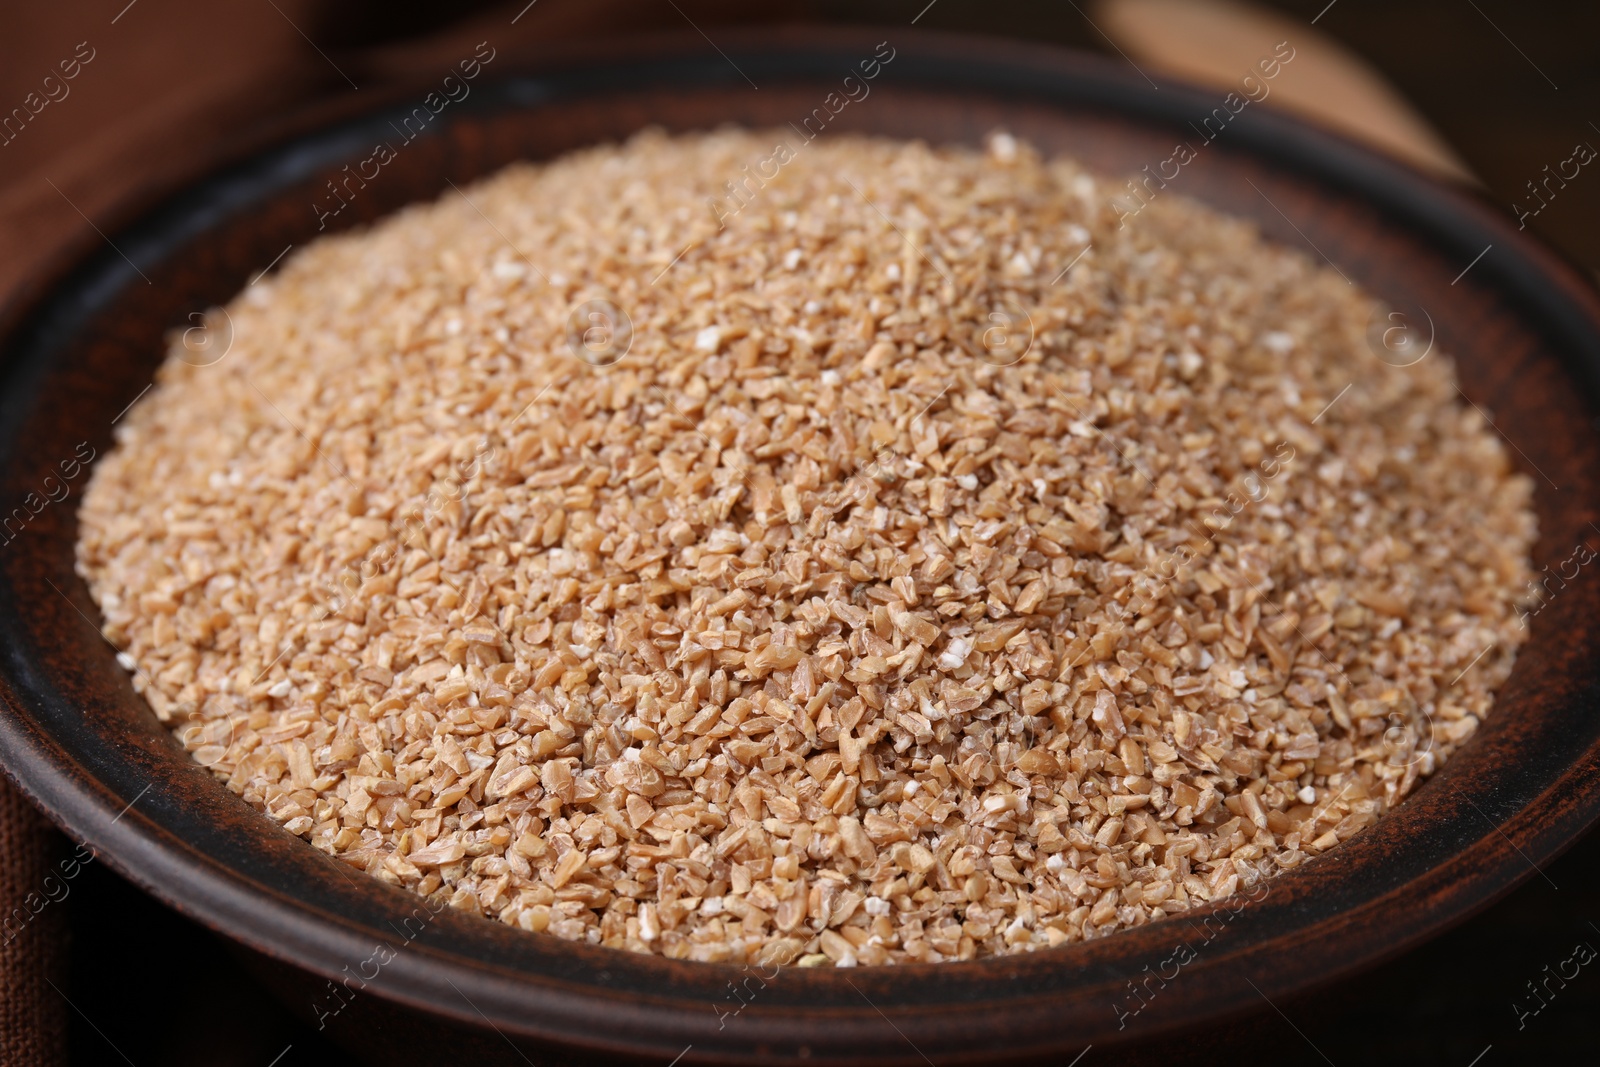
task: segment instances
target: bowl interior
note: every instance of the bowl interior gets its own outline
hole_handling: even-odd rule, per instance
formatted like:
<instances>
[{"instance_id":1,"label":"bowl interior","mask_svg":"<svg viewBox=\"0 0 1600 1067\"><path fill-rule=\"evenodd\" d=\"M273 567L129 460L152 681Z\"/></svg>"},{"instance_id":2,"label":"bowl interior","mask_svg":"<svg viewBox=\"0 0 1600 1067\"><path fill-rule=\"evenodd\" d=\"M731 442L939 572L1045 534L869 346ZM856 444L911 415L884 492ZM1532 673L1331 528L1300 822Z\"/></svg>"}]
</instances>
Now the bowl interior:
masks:
<instances>
[{"instance_id":1,"label":"bowl interior","mask_svg":"<svg viewBox=\"0 0 1600 1067\"><path fill-rule=\"evenodd\" d=\"M457 913L431 914L415 899L330 860L262 818L191 761L156 722L97 631L97 612L72 567L76 501L91 457L109 448L113 424L149 384L168 331L229 298L288 249L315 239L330 180L386 142L396 154L327 227L357 226L521 159L543 159L657 124L672 130L786 126L810 116L878 46L878 37L815 36L783 42L722 42L730 55L678 53L644 62L477 84L409 141L396 131L412 103L302 138L207 178L125 228L6 324L0 482L0 682L0 750L11 773L55 818L149 890L259 951L328 978L371 957L376 944L398 946L371 995L454 1020L565 1046L660 1056L736 1056L920 1062L919 1045L948 1061L991 1061L1000 1045L1019 1054L1069 1053L1129 1036L1118 1024L1128 981L1201 936L1202 950L1138 1022L1144 1034L1259 1002L1247 981L1284 994L1383 956L1490 901L1573 838L1597 811L1582 775L1596 765L1595 619L1600 583L1584 575L1567 580L1539 616L1486 728L1411 800L1346 846L1273 882L1269 894L1204 934L1177 920L1028 956L936 967L784 972L732 1019L728 968L680 963L539 937ZM868 96L831 115L825 133L860 132L973 144L998 127L1115 176L1157 166L1183 141L1195 152L1169 190L1257 222L1268 236L1320 258L1397 307L1423 310L1439 349L1456 357L1463 393L1489 415L1519 467L1537 481L1538 564L1558 565L1597 530L1600 458L1589 382L1600 363L1600 311L1577 274L1475 201L1259 108L1245 108L1212 142L1191 126L1222 101L1175 85L1155 90L1123 68L1060 52L900 36Z\"/></svg>"}]
</instances>

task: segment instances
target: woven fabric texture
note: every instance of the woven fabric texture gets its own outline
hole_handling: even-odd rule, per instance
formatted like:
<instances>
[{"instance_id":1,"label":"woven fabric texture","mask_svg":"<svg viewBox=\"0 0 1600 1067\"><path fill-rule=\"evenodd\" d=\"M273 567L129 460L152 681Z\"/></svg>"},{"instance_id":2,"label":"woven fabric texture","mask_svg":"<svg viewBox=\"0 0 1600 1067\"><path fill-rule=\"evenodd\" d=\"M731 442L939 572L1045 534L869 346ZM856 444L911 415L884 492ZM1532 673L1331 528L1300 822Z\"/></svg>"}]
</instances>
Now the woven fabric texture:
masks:
<instances>
[{"instance_id":1,"label":"woven fabric texture","mask_svg":"<svg viewBox=\"0 0 1600 1067\"><path fill-rule=\"evenodd\" d=\"M0 1064L4 1067L56 1067L66 1062L65 1039L68 1005L58 988L65 988L67 898L71 891L71 875L79 866L68 854L65 839L8 783L0 778Z\"/></svg>"}]
</instances>

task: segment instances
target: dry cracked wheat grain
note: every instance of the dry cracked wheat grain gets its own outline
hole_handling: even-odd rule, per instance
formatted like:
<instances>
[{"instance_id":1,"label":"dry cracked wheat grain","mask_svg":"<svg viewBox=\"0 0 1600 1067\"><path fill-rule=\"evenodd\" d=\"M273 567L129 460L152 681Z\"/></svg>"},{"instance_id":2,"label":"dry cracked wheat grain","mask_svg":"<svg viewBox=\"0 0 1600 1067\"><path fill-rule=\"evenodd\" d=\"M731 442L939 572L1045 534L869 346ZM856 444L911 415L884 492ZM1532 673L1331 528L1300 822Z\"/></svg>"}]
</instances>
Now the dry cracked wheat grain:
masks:
<instances>
[{"instance_id":1,"label":"dry cracked wheat grain","mask_svg":"<svg viewBox=\"0 0 1600 1067\"><path fill-rule=\"evenodd\" d=\"M1514 617L1534 530L1530 490L1439 356L1399 371L1366 352L1371 300L1304 256L1176 195L1153 203L1126 229L1092 174L999 137L987 153L855 138L805 145L735 216L708 208L745 164L773 156L772 138L726 131L676 140L657 134L506 172L370 228L313 243L232 303L233 350L215 367L170 358L96 470L81 511L80 568L151 707L230 788L297 835L382 879L530 930L689 959L859 964L955 959L1056 945L1186 911L1324 851L1370 824L1475 731L1522 638ZM571 309L603 299L632 317L631 351L609 368L573 358ZM1014 337L987 350L1001 308L1031 315L1031 349Z\"/></svg>"}]
</instances>

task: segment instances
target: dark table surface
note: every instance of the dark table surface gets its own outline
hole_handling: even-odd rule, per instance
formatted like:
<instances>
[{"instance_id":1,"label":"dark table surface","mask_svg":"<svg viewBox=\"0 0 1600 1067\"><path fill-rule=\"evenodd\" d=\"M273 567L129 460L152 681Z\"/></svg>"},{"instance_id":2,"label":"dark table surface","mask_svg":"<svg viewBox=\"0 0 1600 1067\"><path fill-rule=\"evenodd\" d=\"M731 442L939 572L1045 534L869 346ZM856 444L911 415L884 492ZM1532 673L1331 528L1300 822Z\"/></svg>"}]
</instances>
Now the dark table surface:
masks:
<instances>
[{"instance_id":1,"label":"dark table surface","mask_svg":"<svg viewBox=\"0 0 1600 1067\"><path fill-rule=\"evenodd\" d=\"M1143 1045L1136 1054L1092 1048L1079 1062L1219 1064L1437 1064L1461 1067L1600 1061L1600 960L1579 966L1600 944L1600 834L1592 834L1503 901L1448 933L1364 974L1302 997L1263 1002L1257 1014L1210 1031ZM1488 197L1509 207L1544 167L1566 158L1577 141L1600 143L1600 4L1574 2L1513 4L1508 0L1285 0L1271 5L1335 37L1364 57L1412 99L1483 179ZM274 67L259 93L300 102L347 90L311 50L310 41L344 66L447 28L449 23L523 5L352 0L320 10L283 0L276 14L224 1L206 8L146 0L142 32L122 0L108 0L91 12L20 6L0 20L0 90L7 100L31 88L33 65L46 70L91 21L105 50L104 79L122 86L85 86L76 107L0 157L0 199L65 172L77 136L114 123L162 90L182 104L185 83L229 67L226 49L278 32L300 61ZM73 1062L263 1067L349 1063L335 1042L357 1036L316 1032L270 998L222 940L147 898L102 865L92 865L72 891L71 1003ZM1021 37L1111 51L1078 5L943 0L925 11L920 26ZM638 4L630 28L664 26L691 15L701 27L788 17L810 21L902 23L926 0L799 0L751 9L718 0L680 0L677 14L664 2ZM1530 227L1589 268L1600 267L1600 175L1583 174ZM112 28L126 36L147 33L144 58L112 48ZM536 16L581 23L574 4L545 0ZM288 12L307 44L274 21ZM1158 1001L1134 1027L1160 1018Z\"/></svg>"}]
</instances>

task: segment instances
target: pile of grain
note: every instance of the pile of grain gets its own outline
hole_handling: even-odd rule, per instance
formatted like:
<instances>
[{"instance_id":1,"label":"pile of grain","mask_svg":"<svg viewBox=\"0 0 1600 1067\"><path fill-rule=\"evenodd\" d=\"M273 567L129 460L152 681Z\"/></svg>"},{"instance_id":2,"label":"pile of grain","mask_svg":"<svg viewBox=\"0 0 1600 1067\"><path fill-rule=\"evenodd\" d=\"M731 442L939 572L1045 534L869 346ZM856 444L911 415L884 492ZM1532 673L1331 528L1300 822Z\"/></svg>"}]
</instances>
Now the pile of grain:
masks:
<instances>
[{"instance_id":1,"label":"pile of grain","mask_svg":"<svg viewBox=\"0 0 1600 1067\"><path fill-rule=\"evenodd\" d=\"M1534 532L1530 490L1438 355L1396 370L1366 350L1373 302L1329 270L1169 191L1119 229L1112 185L1000 136L986 153L847 138L773 151L776 137L725 132L677 140L657 134L504 173L371 228L309 245L231 304L232 351L204 368L179 345L95 472L81 511L80 566L139 690L203 763L289 831L382 879L530 930L687 959L859 964L956 959L1051 946L1184 912L1319 854L1371 824L1475 731L1522 638L1514 610Z\"/></svg>"}]
</instances>

